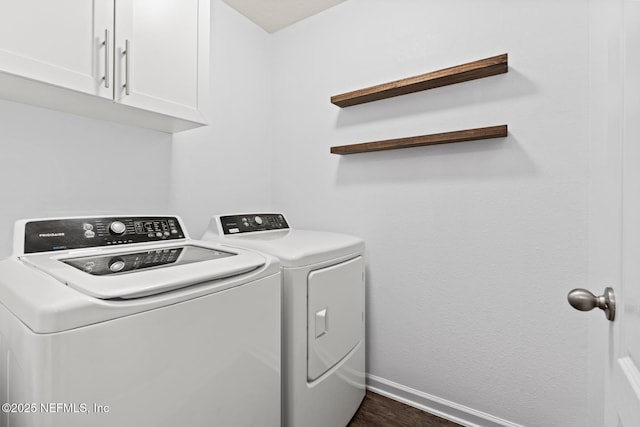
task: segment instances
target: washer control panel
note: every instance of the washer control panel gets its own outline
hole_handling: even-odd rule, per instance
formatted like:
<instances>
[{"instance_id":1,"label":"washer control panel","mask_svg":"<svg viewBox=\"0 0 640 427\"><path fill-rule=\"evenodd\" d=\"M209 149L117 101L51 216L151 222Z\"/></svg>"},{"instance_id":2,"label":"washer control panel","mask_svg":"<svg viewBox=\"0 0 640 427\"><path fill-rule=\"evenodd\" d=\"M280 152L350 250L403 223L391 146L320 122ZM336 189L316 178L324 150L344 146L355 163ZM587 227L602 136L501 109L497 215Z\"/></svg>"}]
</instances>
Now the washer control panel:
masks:
<instances>
[{"instance_id":1,"label":"washer control panel","mask_svg":"<svg viewBox=\"0 0 640 427\"><path fill-rule=\"evenodd\" d=\"M227 235L239 234L243 233L274 230L289 229L289 225L282 214L274 213L268 214L251 214L229 215L219 217L219 222L222 234Z\"/></svg>"},{"instance_id":2,"label":"washer control panel","mask_svg":"<svg viewBox=\"0 0 640 427\"><path fill-rule=\"evenodd\" d=\"M31 253L126 244L182 239L186 237L181 225L177 217L163 216L151 217L94 217L38 220L30 221L25 224L24 243L24 253Z\"/></svg>"}]
</instances>

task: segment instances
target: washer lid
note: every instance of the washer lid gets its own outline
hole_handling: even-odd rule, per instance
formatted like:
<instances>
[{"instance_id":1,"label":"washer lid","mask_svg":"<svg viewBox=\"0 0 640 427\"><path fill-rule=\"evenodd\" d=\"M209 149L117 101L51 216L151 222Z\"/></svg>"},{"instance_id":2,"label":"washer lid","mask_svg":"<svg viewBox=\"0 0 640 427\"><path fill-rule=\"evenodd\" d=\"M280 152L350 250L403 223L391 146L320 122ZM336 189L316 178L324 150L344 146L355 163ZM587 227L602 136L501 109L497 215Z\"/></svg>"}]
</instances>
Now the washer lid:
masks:
<instances>
[{"instance_id":1,"label":"washer lid","mask_svg":"<svg viewBox=\"0 0 640 427\"><path fill-rule=\"evenodd\" d=\"M238 255L233 253L191 245L182 245L184 246L166 247L156 249L114 254L102 254L59 259L63 262L89 274L98 276L118 274L125 274L146 269L181 265L223 258Z\"/></svg>"},{"instance_id":2,"label":"washer lid","mask_svg":"<svg viewBox=\"0 0 640 427\"><path fill-rule=\"evenodd\" d=\"M21 257L21 259L80 292L101 299L125 299L136 298L160 293L184 287L242 274L263 266L266 262L263 256L252 252L236 250L222 250L212 245L187 243L183 245L157 245L131 248L127 251L101 250L85 251L77 250L60 253L46 253Z\"/></svg>"}]
</instances>

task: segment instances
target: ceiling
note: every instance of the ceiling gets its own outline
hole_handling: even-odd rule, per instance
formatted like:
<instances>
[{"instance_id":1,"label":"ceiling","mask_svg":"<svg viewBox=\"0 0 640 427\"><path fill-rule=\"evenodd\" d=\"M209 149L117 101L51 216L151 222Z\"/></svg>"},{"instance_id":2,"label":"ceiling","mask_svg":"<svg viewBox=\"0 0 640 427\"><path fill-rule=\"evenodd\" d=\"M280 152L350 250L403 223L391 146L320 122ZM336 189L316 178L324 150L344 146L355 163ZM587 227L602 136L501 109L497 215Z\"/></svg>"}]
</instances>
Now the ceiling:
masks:
<instances>
[{"instance_id":1,"label":"ceiling","mask_svg":"<svg viewBox=\"0 0 640 427\"><path fill-rule=\"evenodd\" d=\"M270 33L274 32L296 22L339 4L347 0L222 0L243 15Z\"/></svg>"}]
</instances>

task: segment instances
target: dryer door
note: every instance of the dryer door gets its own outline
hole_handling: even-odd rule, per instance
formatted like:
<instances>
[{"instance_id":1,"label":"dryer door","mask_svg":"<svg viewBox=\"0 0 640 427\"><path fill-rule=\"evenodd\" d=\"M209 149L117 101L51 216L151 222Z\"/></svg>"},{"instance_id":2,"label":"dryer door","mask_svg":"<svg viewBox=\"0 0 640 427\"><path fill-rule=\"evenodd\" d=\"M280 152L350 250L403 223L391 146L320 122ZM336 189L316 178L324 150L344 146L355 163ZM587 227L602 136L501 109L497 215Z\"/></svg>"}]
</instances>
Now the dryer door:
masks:
<instances>
[{"instance_id":1,"label":"dryer door","mask_svg":"<svg viewBox=\"0 0 640 427\"><path fill-rule=\"evenodd\" d=\"M308 365L307 377L309 381L313 381L322 375L347 355L363 339L364 327L364 260L362 255L350 260L324 268L312 271L308 277L308 335L307 339Z\"/></svg>"}]
</instances>

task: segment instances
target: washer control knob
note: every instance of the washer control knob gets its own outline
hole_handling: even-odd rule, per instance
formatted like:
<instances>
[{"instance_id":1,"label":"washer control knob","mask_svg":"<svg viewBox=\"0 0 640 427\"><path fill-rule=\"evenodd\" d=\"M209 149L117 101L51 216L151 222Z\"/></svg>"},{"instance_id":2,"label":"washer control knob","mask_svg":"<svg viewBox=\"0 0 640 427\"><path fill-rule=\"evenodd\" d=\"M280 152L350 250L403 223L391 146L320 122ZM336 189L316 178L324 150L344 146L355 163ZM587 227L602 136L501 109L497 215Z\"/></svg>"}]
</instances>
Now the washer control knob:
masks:
<instances>
[{"instance_id":1,"label":"washer control knob","mask_svg":"<svg viewBox=\"0 0 640 427\"><path fill-rule=\"evenodd\" d=\"M113 234L117 235L121 235L125 233L126 229L126 225L123 222L119 221L113 221L109 226L109 231Z\"/></svg>"},{"instance_id":2,"label":"washer control knob","mask_svg":"<svg viewBox=\"0 0 640 427\"><path fill-rule=\"evenodd\" d=\"M125 266L125 261L120 258L115 258L110 261L109 266L109 270L114 273L115 273L119 272L123 270Z\"/></svg>"},{"instance_id":3,"label":"washer control knob","mask_svg":"<svg viewBox=\"0 0 640 427\"><path fill-rule=\"evenodd\" d=\"M254 220L258 225L262 225L263 221L263 220L260 216L256 216L254 219Z\"/></svg>"}]
</instances>

